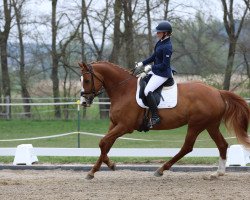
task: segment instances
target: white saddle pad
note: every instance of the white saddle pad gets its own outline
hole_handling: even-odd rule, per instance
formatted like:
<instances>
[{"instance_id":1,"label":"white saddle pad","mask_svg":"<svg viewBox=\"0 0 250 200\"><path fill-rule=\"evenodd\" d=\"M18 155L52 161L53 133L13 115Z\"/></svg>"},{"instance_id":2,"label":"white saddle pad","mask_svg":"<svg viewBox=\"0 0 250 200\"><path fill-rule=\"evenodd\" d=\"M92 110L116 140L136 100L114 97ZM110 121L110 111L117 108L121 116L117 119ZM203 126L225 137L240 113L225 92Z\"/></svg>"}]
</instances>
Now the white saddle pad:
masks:
<instances>
[{"instance_id":1,"label":"white saddle pad","mask_svg":"<svg viewBox=\"0 0 250 200\"><path fill-rule=\"evenodd\" d=\"M177 85L175 82L174 85L169 87L163 87L162 92L163 100L162 97L158 106L158 108L172 108L176 106L177 104ZM144 105L143 101L139 98L139 93L140 87L139 83L140 79L139 77L137 83L136 100L137 102L140 107L144 108L148 108L148 107Z\"/></svg>"}]
</instances>

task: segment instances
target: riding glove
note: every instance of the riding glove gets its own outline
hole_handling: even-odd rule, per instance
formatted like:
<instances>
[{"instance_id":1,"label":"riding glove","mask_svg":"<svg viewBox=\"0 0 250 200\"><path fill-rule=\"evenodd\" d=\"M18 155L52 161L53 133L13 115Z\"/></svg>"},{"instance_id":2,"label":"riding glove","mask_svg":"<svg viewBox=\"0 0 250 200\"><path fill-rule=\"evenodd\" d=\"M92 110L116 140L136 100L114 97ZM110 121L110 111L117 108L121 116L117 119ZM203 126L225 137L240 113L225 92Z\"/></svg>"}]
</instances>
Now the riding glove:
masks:
<instances>
[{"instance_id":1,"label":"riding glove","mask_svg":"<svg viewBox=\"0 0 250 200\"><path fill-rule=\"evenodd\" d=\"M135 68L139 68L143 66L143 63L142 62L138 62L138 64L137 62Z\"/></svg>"},{"instance_id":2,"label":"riding glove","mask_svg":"<svg viewBox=\"0 0 250 200\"><path fill-rule=\"evenodd\" d=\"M151 70L152 66L151 68L151 65L146 65L144 69L144 72L147 73Z\"/></svg>"}]
</instances>

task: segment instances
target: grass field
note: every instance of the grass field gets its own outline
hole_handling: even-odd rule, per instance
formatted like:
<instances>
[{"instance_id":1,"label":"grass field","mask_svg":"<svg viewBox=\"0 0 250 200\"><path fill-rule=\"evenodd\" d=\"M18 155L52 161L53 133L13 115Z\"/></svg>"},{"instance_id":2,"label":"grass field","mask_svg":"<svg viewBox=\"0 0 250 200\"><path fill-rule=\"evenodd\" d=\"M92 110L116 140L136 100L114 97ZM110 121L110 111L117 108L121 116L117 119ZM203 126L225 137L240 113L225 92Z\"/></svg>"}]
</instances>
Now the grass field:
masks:
<instances>
[{"instance_id":1,"label":"grass field","mask_svg":"<svg viewBox=\"0 0 250 200\"><path fill-rule=\"evenodd\" d=\"M27 138L45 136L73 132L77 131L77 121L65 121L61 120L41 121L17 120L12 120L8 121L4 120L0 120L0 140L8 139ZM140 141L133 141L118 139L114 145L114 147L131 148L174 148L181 147L185 138L187 128L185 126L177 129L160 131L151 131L146 133L142 132L142 133L136 131L132 134L126 134L124 137L154 140L150 142ZM27 141L9 142L0 142L0 147L15 147L19 144L27 143L32 143L36 147L77 147L77 135L64 136L64 137ZM82 120L80 126L80 131L94 133L105 134L108 128L109 122L108 120ZM100 137L93 136L81 135L81 147L87 148L94 147L98 147ZM216 147L206 131L203 131L198 138L195 147ZM220 127L225 137L230 137L226 133L224 126ZM227 141L232 145L236 142L234 138Z\"/></svg>"},{"instance_id":2,"label":"grass field","mask_svg":"<svg viewBox=\"0 0 250 200\"><path fill-rule=\"evenodd\" d=\"M44 121L16 120L12 120L8 121L4 120L0 120L0 140L9 139L27 138L53 135L77 131L77 121L73 120L69 121L58 120ZM155 140L150 142L140 141L133 141L118 139L113 147L119 148L177 148L182 146L186 133L186 126L174 130L152 131L146 133L142 132L142 133L136 131L132 134L127 134L123 137L146 139ZM77 135L64 136L64 137L37 140L13 142L0 142L0 147L15 147L20 144L29 143L33 144L34 147L77 147ZM80 131L94 133L105 134L108 128L109 122L108 120L81 120ZM93 163L97 158L59 157L39 157L39 162L62 163L70 163L74 162L87 163ZM82 148L97 148L99 143L100 137L93 136L81 135L80 142ZM198 138L194 148L216 147L214 143L209 136L207 132L203 131ZM162 162L163 158L112 158L117 162L153 162ZM207 164L216 162L218 158L184 158L179 162L184 164L189 163L195 164L196 163L200 163ZM12 162L14 158L8 157L0 157L0 162ZM230 137L227 133L223 125L220 129L226 137ZM228 143L232 144L236 143L236 139L228 139Z\"/></svg>"}]
</instances>

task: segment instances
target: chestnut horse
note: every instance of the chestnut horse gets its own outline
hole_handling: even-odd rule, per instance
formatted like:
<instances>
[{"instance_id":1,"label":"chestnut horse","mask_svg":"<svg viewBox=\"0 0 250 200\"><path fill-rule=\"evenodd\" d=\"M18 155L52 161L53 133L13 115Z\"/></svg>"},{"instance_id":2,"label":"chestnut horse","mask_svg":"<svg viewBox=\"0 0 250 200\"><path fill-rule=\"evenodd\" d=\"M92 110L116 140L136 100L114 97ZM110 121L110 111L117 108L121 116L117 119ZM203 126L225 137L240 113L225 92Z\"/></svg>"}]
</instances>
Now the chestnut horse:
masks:
<instances>
[{"instance_id":1,"label":"chestnut horse","mask_svg":"<svg viewBox=\"0 0 250 200\"><path fill-rule=\"evenodd\" d=\"M178 103L176 107L169 109L159 109L158 113L161 119L161 123L156 125L151 129L156 130L164 130L177 128L187 124L187 134L183 145L178 153L155 172L155 176L162 176L164 170L168 170L175 163L187 154L192 151L193 147L198 135L204 130L207 130L209 134L218 147L220 156L218 170L213 176L220 176L225 174L225 167L228 144L218 129L223 119L228 130L232 130L240 143L247 147L250 147L250 139L247 133L250 116L250 111L248 106L244 99L228 91L219 90L199 82L188 82L186 83L178 83ZM111 104L110 111L110 124L108 132L100 141L99 145L101 152L99 159L88 173L86 178L90 179L94 178L94 173L99 171L102 163L105 162L110 169L115 170L115 163L110 160L107 154L116 140L118 138L127 133L131 133L135 130L138 130L142 122L145 110L137 104L136 99L137 77L124 69L114 64L107 62L95 62L90 64L78 63L82 70L82 84L84 97L86 106L90 105L95 97L101 92L104 87L110 99Z\"/></svg>"}]
</instances>

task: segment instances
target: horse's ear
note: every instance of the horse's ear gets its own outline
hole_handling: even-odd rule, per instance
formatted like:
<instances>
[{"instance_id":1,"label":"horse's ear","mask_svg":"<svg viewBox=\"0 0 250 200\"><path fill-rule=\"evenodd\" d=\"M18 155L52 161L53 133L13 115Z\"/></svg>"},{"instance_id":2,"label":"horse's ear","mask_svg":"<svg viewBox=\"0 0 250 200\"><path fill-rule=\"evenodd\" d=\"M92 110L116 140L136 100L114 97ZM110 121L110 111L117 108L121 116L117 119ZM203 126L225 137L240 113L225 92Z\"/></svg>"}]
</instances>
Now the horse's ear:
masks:
<instances>
[{"instance_id":1,"label":"horse's ear","mask_svg":"<svg viewBox=\"0 0 250 200\"><path fill-rule=\"evenodd\" d=\"M78 63L79 66L83 69L88 70L88 69L87 65L83 62L82 63Z\"/></svg>"}]
</instances>

